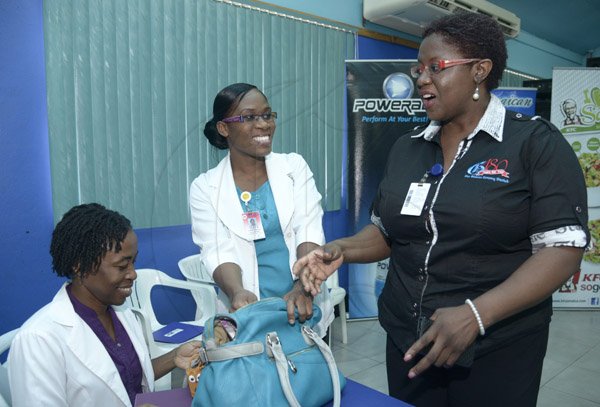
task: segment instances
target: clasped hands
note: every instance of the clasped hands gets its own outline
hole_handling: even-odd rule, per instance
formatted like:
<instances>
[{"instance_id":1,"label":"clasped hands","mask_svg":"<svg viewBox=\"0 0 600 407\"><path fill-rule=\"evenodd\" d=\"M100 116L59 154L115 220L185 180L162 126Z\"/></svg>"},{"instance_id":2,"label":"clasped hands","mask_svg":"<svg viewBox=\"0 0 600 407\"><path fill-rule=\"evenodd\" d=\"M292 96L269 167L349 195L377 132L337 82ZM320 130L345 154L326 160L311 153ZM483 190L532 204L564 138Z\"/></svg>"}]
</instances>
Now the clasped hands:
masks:
<instances>
[{"instance_id":1,"label":"clasped hands","mask_svg":"<svg viewBox=\"0 0 600 407\"><path fill-rule=\"evenodd\" d=\"M340 247L334 244L328 244L313 250L306 255L297 260L293 267L293 273L298 276L304 288L304 290L314 296L321 292L321 284L340 267L343 262L344 257Z\"/></svg>"},{"instance_id":2,"label":"clasped hands","mask_svg":"<svg viewBox=\"0 0 600 407\"><path fill-rule=\"evenodd\" d=\"M478 334L478 325L470 308L465 304L458 306L437 309L431 317L432 323L428 330L406 351L404 358L406 362L411 361L421 351L431 345L430 351L409 370L409 378L413 378L426 370L433 365L448 368L452 367L461 355L475 340ZM328 244L312 251L300 259L294 264L293 271L301 280L305 291L315 295L320 292L322 283L339 268L343 261L343 255L341 250L337 245Z\"/></svg>"}]
</instances>

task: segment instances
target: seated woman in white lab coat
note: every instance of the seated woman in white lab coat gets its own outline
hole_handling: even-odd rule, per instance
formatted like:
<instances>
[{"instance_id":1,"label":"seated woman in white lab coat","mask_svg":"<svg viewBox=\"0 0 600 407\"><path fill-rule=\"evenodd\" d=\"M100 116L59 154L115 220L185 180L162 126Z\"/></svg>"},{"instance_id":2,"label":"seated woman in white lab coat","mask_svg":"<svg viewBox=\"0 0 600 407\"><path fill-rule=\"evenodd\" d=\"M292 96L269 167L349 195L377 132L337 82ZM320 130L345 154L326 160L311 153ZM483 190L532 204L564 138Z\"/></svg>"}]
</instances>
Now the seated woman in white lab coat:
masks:
<instances>
[{"instance_id":1,"label":"seated woman in white lab coat","mask_svg":"<svg viewBox=\"0 0 600 407\"><path fill-rule=\"evenodd\" d=\"M138 251L137 238L127 218L98 204L85 204L74 207L65 214L54 230L50 249L54 270L59 276L69 278L52 300L25 322L13 341L9 354L9 379L14 406L130 406L134 404L135 394L154 390L154 381L177 367L185 369L189 366L200 345L199 341L189 342L151 361L141 328L130 309L118 310L112 307L123 304L131 293L136 274L134 266Z\"/></svg>"}]
</instances>

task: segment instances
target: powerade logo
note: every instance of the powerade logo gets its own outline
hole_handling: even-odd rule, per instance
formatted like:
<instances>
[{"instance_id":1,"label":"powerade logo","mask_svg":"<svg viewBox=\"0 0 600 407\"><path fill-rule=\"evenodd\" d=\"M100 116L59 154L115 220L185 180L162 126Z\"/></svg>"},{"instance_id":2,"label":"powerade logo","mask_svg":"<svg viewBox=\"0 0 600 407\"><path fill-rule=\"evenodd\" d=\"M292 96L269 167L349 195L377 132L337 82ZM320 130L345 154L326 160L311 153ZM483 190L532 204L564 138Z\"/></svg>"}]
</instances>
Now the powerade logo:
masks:
<instances>
[{"instance_id":1,"label":"powerade logo","mask_svg":"<svg viewBox=\"0 0 600 407\"><path fill-rule=\"evenodd\" d=\"M385 96L389 99L408 99L412 97L414 92L414 83L412 79L407 75L403 73L397 72L398 73L393 73L387 76L383 83L383 91Z\"/></svg>"},{"instance_id":2,"label":"powerade logo","mask_svg":"<svg viewBox=\"0 0 600 407\"><path fill-rule=\"evenodd\" d=\"M411 99L414 92L414 83L412 79L404 73L398 72L387 76L382 85L384 94L387 98L358 98L354 100L353 108L353 112L380 113L405 113L412 116L416 113L426 112L424 111L421 99Z\"/></svg>"},{"instance_id":3,"label":"powerade logo","mask_svg":"<svg viewBox=\"0 0 600 407\"><path fill-rule=\"evenodd\" d=\"M486 161L482 161L473 165L468 168L465 178L489 180L496 182L509 183L510 177L508 170L509 161L506 159L491 158Z\"/></svg>"},{"instance_id":4,"label":"powerade logo","mask_svg":"<svg viewBox=\"0 0 600 407\"><path fill-rule=\"evenodd\" d=\"M426 111L423 108L422 101L419 99L410 99L400 100L382 99L369 98L367 99L354 99L353 112L364 112L371 113L375 112L382 113L387 113L391 112L396 113L405 113L409 115L415 115L415 113L421 113Z\"/></svg>"}]
</instances>

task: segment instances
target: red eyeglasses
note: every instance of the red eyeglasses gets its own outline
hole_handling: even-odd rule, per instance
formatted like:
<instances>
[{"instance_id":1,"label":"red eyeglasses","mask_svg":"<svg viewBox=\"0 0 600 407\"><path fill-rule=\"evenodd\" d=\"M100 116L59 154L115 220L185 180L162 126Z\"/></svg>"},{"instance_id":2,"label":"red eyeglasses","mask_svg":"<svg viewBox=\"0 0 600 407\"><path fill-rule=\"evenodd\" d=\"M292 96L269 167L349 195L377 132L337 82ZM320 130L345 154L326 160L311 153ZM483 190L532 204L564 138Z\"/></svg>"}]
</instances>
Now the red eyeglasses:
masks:
<instances>
[{"instance_id":1,"label":"red eyeglasses","mask_svg":"<svg viewBox=\"0 0 600 407\"><path fill-rule=\"evenodd\" d=\"M432 62L427 65L421 64L415 65L410 68L411 76L416 79L427 70L431 74L435 75L438 74L444 70L453 66L461 65L476 62L482 60L475 58L468 59L442 60Z\"/></svg>"}]
</instances>

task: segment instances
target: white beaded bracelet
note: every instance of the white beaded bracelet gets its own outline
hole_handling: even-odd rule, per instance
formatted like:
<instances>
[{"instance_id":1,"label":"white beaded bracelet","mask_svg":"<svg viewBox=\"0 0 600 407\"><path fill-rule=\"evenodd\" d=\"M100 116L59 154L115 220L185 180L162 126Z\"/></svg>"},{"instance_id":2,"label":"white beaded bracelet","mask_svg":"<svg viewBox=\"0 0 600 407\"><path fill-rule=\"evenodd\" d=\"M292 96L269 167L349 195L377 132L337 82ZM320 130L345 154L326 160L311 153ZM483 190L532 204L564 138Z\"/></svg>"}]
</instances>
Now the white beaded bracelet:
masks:
<instances>
[{"instance_id":1,"label":"white beaded bracelet","mask_svg":"<svg viewBox=\"0 0 600 407\"><path fill-rule=\"evenodd\" d=\"M474 314L479 328L479 332L481 336L485 336L485 329L481 318L474 304L470 299L466 299L465 303L469 306Z\"/></svg>"}]
</instances>

